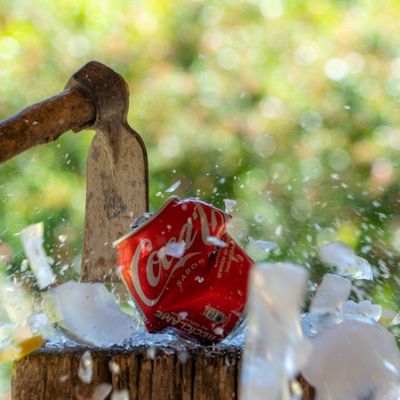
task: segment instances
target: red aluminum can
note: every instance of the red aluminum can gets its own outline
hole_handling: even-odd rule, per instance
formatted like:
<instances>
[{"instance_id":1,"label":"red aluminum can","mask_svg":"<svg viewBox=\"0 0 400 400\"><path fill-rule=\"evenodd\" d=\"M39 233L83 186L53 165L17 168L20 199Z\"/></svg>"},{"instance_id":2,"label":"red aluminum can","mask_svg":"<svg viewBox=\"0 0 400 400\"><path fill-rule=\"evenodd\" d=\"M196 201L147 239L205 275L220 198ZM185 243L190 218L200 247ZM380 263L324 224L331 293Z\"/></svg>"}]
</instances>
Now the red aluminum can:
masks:
<instances>
[{"instance_id":1,"label":"red aluminum can","mask_svg":"<svg viewBox=\"0 0 400 400\"><path fill-rule=\"evenodd\" d=\"M206 344L220 341L229 334L242 318L247 299L249 272L253 262L245 252L227 233L227 222L231 216L214 207L197 199L181 200L172 196L158 212L137 228L114 243L117 250L117 263L122 277L143 316L145 325L150 333L160 332L170 327L180 335ZM178 256L168 255L165 250L171 243L180 243L182 252Z\"/></svg>"}]
</instances>

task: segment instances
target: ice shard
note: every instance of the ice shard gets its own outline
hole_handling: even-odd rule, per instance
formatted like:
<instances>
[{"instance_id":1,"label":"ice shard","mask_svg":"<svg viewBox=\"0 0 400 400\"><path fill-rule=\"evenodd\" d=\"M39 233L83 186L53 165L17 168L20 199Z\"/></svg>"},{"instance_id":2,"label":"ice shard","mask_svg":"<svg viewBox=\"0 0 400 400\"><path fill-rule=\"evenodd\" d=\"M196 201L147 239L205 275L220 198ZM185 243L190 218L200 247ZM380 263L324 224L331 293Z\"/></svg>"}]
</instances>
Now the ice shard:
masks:
<instances>
[{"instance_id":1,"label":"ice shard","mask_svg":"<svg viewBox=\"0 0 400 400\"><path fill-rule=\"evenodd\" d=\"M299 266L287 263L277 263L275 264L258 264L253 270L251 277L248 316L248 330L242 370L241 385L241 400L279 400L290 399L289 381L295 378L299 369L306 361L310 349L307 340L303 337L299 321L300 303L303 297L307 276L306 270Z\"/></svg>"},{"instance_id":2,"label":"ice shard","mask_svg":"<svg viewBox=\"0 0 400 400\"><path fill-rule=\"evenodd\" d=\"M133 317L126 314L122 311L116 302L113 295L109 292L103 284L97 283L82 283L70 281L51 290L55 305L59 314L63 320L59 324L69 333L71 337L80 341L99 346L109 346L120 342L132 336L136 331L137 326Z\"/></svg>"},{"instance_id":3,"label":"ice shard","mask_svg":"<svg viewBox=\"0 0 400 400\"><path fill-rule=\"evenodd\" d=\"M400 355L394 338L385 327L366 318L363 320L348 318L333 327L318 334L312 340L313 349L307 363L301 371L305 379L316 388L317 400L342 400L346 399L363 400L395 400L399 399L399 382Z\"/></svg>"},{"instance_id":4,"label":"ice shard","mask_svg":"<svg viewBox=\"0 0 400 400\"><path fill-rule=\"evenodd\" d=\"M44 228L43 223L37 223L26 227L20 232L20 236L25 253L29 261L29 263L37 281L40 289L43 289L55 282L55 275L54 275L43 247L43 240Z\"/></svg>"},{"instance_id":5,"label":"ice shard","mask_svg":"<svg viewBox=\"0 0 400 400\"><path fill-rule=\"evenodd\" d=\"M321 261L327 265L336 267L339 275L347 276L356 279L372 280L373 278L372 268L368 261L356 255L353 250L344 243L339 241L335 242L329 243L320 248L319 255Z\"/></svg>"}]
</instances>

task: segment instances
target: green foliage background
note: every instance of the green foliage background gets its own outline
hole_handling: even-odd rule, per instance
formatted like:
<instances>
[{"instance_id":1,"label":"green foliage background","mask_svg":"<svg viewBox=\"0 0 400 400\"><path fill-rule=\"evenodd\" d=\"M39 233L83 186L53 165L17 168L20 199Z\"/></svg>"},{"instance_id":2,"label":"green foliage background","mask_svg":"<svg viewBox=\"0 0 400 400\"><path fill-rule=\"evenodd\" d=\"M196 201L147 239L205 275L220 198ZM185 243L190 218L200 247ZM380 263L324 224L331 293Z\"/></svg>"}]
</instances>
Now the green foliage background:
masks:
<instances>
[{"instance_id":1,"label":"green foliage background","mask_svg":"<svg viewBox=\"0 0 400 400\"><path fill-rule=\"evenodd\" d=\"M168 196L163 190L179 179L183 182L176 193L182 197L197 196L223 208L223 199L232 198L238 202L234 224L236 237L246 246L248 236L279 242L281 251L271 255L269 259L286 259L308 266L313 274L322 271L316 260L316 248L326 240L342 239L369 259L376 268L376 279L370 290L374 300L395 311L400 304L397 273L400 248L400 196L399 191L400 111L400 1L336 0L161 1L101 0L2 0L0 4L0 117L4 119L24 107L61 91L69 76L88 60L97 59L117 70L129 83L131 94L129 121L142 135L149 152L151 207L156 210ZM29 223L45 221L47 248L59 265L79 258L84 212L86 154L93 132L67 133L55 143L33 149L0 166L0 250L9 258L13 271L17 271L23 257L17 232ZM65 247L57 248L61 234L69 236Z\"/></svg>"}]
</instances>

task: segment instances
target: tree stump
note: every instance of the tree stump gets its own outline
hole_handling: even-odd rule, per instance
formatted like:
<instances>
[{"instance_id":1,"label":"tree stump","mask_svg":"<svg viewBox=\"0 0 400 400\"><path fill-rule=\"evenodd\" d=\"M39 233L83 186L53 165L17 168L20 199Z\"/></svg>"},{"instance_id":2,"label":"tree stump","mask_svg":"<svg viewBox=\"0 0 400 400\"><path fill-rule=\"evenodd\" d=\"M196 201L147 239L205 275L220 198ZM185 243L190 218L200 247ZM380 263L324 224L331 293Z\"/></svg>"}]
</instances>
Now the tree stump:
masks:
<instances>
[{"instance_id":1,"label":"tree stump","mask_svg":"<svg viewBox=\"0 0 400 400\"><path fill-rule=\"evenodd\" d=\"M130 400L230 400L239 398L241 358L241 347L217 347L216 349L200 347L186 348L185 353L172 347L153 346L150 353L148 347L139 346L128 349L101 349L97 348L89 349L93 358L93 378L90 384L82 383L78 376L78 369L80 358L87 349L82 347L53 349L42 349L28 356L14 364L12 392L14 400L37 400L91 399L96 387L106 382L114 390L128 390ZM315 397L313 390L304 380L300 379L303 387L303 400L311 400ZM110 361L119 367L119 373L112 372Z\"/></svg>"}]
</instances>

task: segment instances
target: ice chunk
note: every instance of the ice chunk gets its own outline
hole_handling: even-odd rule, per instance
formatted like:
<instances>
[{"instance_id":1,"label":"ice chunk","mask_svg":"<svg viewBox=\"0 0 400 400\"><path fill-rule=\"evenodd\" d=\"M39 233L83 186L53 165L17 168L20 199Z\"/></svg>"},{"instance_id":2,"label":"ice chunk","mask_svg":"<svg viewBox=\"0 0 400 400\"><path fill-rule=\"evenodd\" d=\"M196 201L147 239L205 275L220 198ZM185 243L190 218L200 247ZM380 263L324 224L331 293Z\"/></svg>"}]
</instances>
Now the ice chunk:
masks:
<instances>
[{"instance_id":1,"label":"ice chunk","mask_svg":"<svg viewBox=\"0 0 400 400\"><path fill-rule=\"evenodd\" d=\"M25 289L20 285L14 281L13 283L8 279L0 279L0 302L1 306L4 310L8 316L9 320L15 323L21 324L25 323L27 317L31 314L33 309L33 305L32 296L27 293Z\"/></svg>"},{"instance_id":2,"label":"ice chunk","mask_svg":"<svg viewBox=\"0 0 400 400\"><path fill-rule=\"evenodd\" d=\"M181 184L181 182L182 181L178 180L166 189L165 192L170 193L174 192Z\"/></svg>"},{"instance_id":3,"label":"ice chunk","mask_svg":"<svg viewBox=\"0 0 400 400\"><path fill-rule=\"evenodd\" d=\"M114 375L118 375L120 372L120 368L119 364L113 361L110 361L109 364L109 368L110 372Z\"/></svg>"},{"instance_id":4,"label":"ice chunk","mask_svg":"<svg viewBox=\"0 0 400 400\"><path fill-rule=\"evenodd\" d=\"M181 350L179 350L177 356L178 361L182 364L185 364L189 358L189 354L187 350L185 349Z\"/></svg>"},{"instance_id":5,"label":"ice chunk","mask_svg":"<svg viewBox=\"0 0 400 400\"><path fill-rule=\"evenodd\" d=\"M125 390L113 391L113 392L111 396L111 400L129 400L129 394L128 390L124 389Z\"/></svg>"},{"instance_id":6,"label":"ice chunk","mask_svg":"<svg viewBox=\"0 0 400 400\"><path fill-rule=\"evenodd\" d=\"M353 250L344 243L339 241L335 242L332 242L324 245L320 248L319 253L320 260L325 264L333 266L340 266L344 264L347 265L349 262L352 263L355 255Z\"/></svg>"},{"instance_id":7,"label":"ice chunk","mask_svg":"<svg viewBox=\"0 0 400 400\"><path fill-rule=\"evenodd\" d=\"M26 339L22 340L16 343L3 347L0 351L0 363L17 360L22 358L28 354L36 350L42 346L44 342L43 338L40 336L33 336Z\"/></svg>"},{"instance_id":8,"label":"ice chunk","mask_svg":"<svg viewBox=\"0 0 400 400\"><path fill-rule=\"evenodd\" d=\"M86 350L83 354L80 359L78 370L78 376L83 383L90 384L92 380L93 374L93 360L90 351Z\"/></svg>"},{"instance_id":9,"label":"ice chunk","mask_svg":"<svg viewBox=\"0 0 400 400\"><path fill-rule=\"evenodd\" d=\"M146 350L146 357L149 359L155 359L156 353L156 348L154 347L148 347Z\"/></svg>"},{"instance_id":10,"label":"ice chunk","mask_svg":"<svg viewBox=\"0 0 400 400\"><path fill-rule=\"evenodd\" d=\"M289 380L295 378L299 369L306 361L309 350L308 341L302 337L299 321L299 310L305 287L307 274L303 268L292 264L283 263L275 264L258 264L251 273L250 294L248 317L249 322L242 371L241 400L275 400L290 399Z\"/></svg>"},{"instance_id":11,"label":"ice chunk","mask_svg":"<svg viewBox=\"0 0 400 400\"><path fill-rule=\"evenodd\" d=\"M100 346L108 346L118 343L134 334L136 330L136 324L133 318L121 311L113 296L102 283L82 283L70 281L51 290L51 293L58 311L62 318L61 326L69 332L72 336L80 341Z\"/></svg>"},{"instance_id":12,"label":"ice chunk","mask_svg":"<svg viewBox=\"0 0 400 400\"><path fill-rule=\"evenodd\" d=\"M92 395L91 400L104 400L108 397L112 390L112 385L109 383L102 383L98 385L97 385Z\"/></svg>"},{"instance_id":13,"label":"ice chunk","mask_svg":"<svg viewBox=\"0 0 400 400\"><path fill-rule=\"evenodd\" d=\"M165 254L173 257L178 258L182 257L185 251L185 243L182 239L182 241L176 242L169 242L165 247Z\"/></svg>"},{"instance_id":14,"label":"ice chunk","mask_svg":"<svg viewBox=\"0 0 400 400\"><path fill-rule=\"evenodd\" d=\"M208 242L206 243L212 244L218 247L222 247L222 248L227 246L227 244L225 242L218 238L214 236L208 236L206 240Z\"/></svg>"},{"instance_id":15,"label":"ice chunk","mask_svg":"<svg viewBox=\"0 0 400 400\"><path fill-rule=\"evenodd\" d=\"M400 355L393 336L381 325L372 321L364 322L354 319L347 319L330 329L326 330L317 335L312 339L313 349L307 364L300 370L307 381L316 388L318 400L324 399L336 400L353 399L357 400L366 399L370 400L393 399L398 399Z\"/></svg>"},{"instance_id":16,"label":"ice chunk","mask_svg":"<svg viewBox=\"0 0 400 400\"><path fill-rule=\"evenodd\" d=\"M49 327L49 321L45 314L41 312L37 312L39 313L34 313L29 316L28 319L28 323L31 328L33 332L37 332L41 333L47 331Z\"/></svg>"},{"instance_id":17,"label":"ice chunk","mask_svg":"<svg viewBox=\"0 0 400 400\"><path fill-rule=\"evenodd\" d=\"M380 319L382 312L381 306L373 304L368 300L357 303L351 300L347 300L350 294L351 288L351 281L345 278L331 274L325 274L322 281L315 294L311 302L310 308L310 312L302 315L301 322L303 332L307 337L311 337L341 322L345 318L356 318L354 317L368 318L376 321Z\"/></svg>"},{"instance_id":18,"label":"ice chunk","mask_svg":"<svg viewBox=\"0 0 400 400\"><path fill-rule=\"evenodd\" d=\"M328 312L317 311L315 312L306 313L301 316L301 326L303 333L306 337L311 337L322 331L330 328L337 324L340 320L340 315L335 313L335 314Z\"/></svg>"},{"instance_id":19,"label":"ice chunk","mask_svg":"<svg viewBox=\"0 0 400 400\"><path fill-rule=\"evenodd\" d=\"M321 247L319 253L320 259L324 264L336 267L339 275L348 276L354 279L359 279L372 280L373 276L372 269L368 261L356 255L353 250L344 243L339 241L324 245Z\"/></svg>"},{"instance_id":20,"label":"ice chunk","mask_svg":"<svg viewBox=\"0 0 400 400\"><path fill-rule=\"evenodd\" d=\"M47 257L43 248L43 238L44 228L43 223L37 223L26 227L20 232L20 236L25 253L29 261L32 270L37 280L40 289L43 289L55 282L55 276L51 268Z\"/></svg>"},{"instance_id":21,"label":"ice chunk","mask_svg":"<svg viewBox=\"0 0 400 400\"><path fill-rule=\"evenodd\" d=\"M351 300L345 302L343 309L343 313L345 318L349 316L363 316L371 319L377 322L381 318L382 314L382 307L376 304L372 304L370 300L366 300L359 303L357 303Z\"/></svg>"},{"instance_id":22,"label":"ice chunk","mask_svg":"<svg viewBox=\"0 0 400 400\"><path fill-rule=\"evenodd\" d=\"M236 206L237 202L235 200L229 199L224 199L225 208L225 212L229 214L232 214L233 212L233 208Z\"/></svg>"},{"instance_id":23,"label":"ice chunk","mask_svg":"<svg viewBox=\"0 0 400 400\"><path fill-rule=\"evenodd\" d=\"M310 307L310 311L313 312L317 311L322 312L336 313L343 305L349 297L351 289L351 280L332 274L325 274L320 285L319 286L316 293L313 298Z\"/></svg>"}]
</instances>

